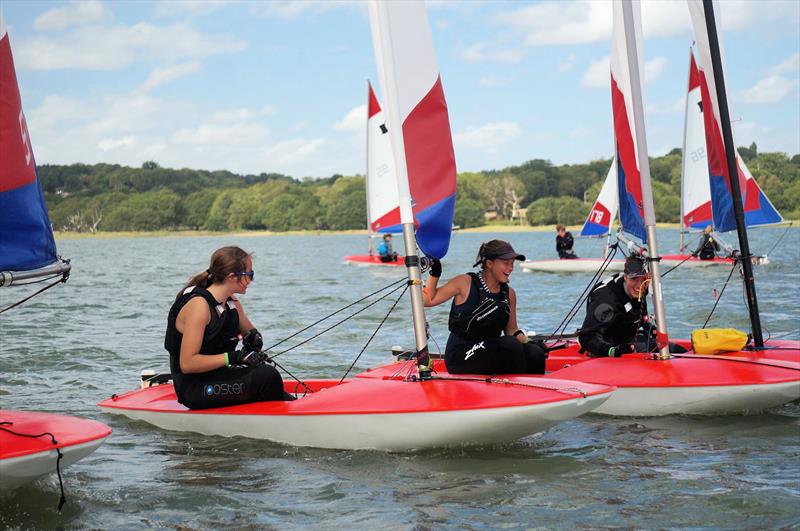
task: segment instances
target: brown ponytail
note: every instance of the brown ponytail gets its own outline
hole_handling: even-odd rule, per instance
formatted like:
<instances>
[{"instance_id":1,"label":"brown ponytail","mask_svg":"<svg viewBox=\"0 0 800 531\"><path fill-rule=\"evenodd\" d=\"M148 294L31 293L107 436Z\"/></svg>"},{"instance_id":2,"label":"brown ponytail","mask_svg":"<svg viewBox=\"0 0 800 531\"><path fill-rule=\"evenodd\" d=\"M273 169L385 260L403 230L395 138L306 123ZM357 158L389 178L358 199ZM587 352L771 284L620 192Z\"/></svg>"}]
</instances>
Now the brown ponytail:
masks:
<instances>
[{"instance_id":1,"label":"brown ponytail","mask_svg":"<svg viewBox=\"0 0 800 531\"><path fill-rule=\"evenodd\" d=\"M485 261L487 257L496 255L497 251L505 247L510 247L510 245L507 241L495 239L488 242L484 242L480 245L476 259L473 267L480 265L483 270L485 267Z\"/></svg>"},{"instance_id":2,"label":"brown ponytail","mask_svg":"<svg viewBox=\"0 0 800 531\"><path fill-rule=\"evenodd\" d=\"M244 272L246 267L246 260L251 254L236 246L227 246L216 250L211 256L209 268L193 276L183 288L178 293L176 299L182 295L186 288L193 286L200 286L206 289L213 284L222 283L229 274Z\"/></svg>"}]
</instances>

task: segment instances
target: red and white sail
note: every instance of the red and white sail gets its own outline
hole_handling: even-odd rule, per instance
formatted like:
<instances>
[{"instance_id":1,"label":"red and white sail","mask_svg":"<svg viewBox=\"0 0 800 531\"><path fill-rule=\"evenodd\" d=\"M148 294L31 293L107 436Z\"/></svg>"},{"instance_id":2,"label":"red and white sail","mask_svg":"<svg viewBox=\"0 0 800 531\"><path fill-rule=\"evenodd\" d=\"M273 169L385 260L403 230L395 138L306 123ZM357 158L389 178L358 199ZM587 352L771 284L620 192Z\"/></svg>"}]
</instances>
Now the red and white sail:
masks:
<instances>
[{"instance_id":1,"label":"red and white sail","mask_svg":"<svg viewBox=\"0 0 800 531\"><path fill-rule=\"evenodd\" d=\"M417 0L408 0L403 2L373 1L369 4L374 49L388 116L387 124L392 142L397 178L402 223L414 223L416 227L416 240L421 250L427 255L442 258L448 250L456 195L456 167L447 107L424 3ZM398 130L402 130L402 135L394 134Z\"/></svg>"},{"instance_id":2,"label":"red and white sail","mask_svg":"<svg viewBox=\"0 0 800 531\"><path fill-rule=\"evenodd\" d=\"M617 161L614 157L610 166L609 171L598 196L589 213L580 233L581 236L604 236L610 233L613 222L617 214L618 202L617 177L618 179Z\"/></svg>"},{"instance_id":3,"label":"red and white sail","mask_svg":"<svg viewBox=\"0 0 800 531\"><path fill-rule=\"evenodd\" d=\"M384 113L371 85L368 83L367 153L367 172L366 183L369 229L371 233L401 233L400 214L396 172L391 142Z\"/></svg>"}]
</instances>

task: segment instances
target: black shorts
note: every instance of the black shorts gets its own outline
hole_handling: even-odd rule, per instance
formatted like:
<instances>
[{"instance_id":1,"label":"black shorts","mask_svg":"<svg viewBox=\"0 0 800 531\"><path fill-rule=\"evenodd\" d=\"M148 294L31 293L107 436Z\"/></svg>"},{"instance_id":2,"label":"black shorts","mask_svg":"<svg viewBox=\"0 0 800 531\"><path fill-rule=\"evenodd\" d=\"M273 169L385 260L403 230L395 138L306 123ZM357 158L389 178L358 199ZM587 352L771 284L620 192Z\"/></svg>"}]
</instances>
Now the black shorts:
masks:
<instances>
[{"instance_id":1,"label":"black shorts","mask_svg":"<svg viewBox=\"0 0 800 531\"><path fill-rule=\"evenodd\" d=\"M237 366L227 367L204 373L184 374L174 374L173 378L178 401L190 409L206 409L259 401L286 400L280 373L271 365L261 364L253 366Z\"/></svg>"},{"instance_id":2,"label":"black shorts","mask_svg":"<svg viewBox=\"0 0 800 531\"><path fill-rule=\"evenodd\" d=\"M463 338L450 333L445 351L445 365L450 374L543 374L545 370L545 364L546 356L544 350L534 343L523 344L513 337L509 336L503 336L476 341Z\"/></svg>"}]
</instances>

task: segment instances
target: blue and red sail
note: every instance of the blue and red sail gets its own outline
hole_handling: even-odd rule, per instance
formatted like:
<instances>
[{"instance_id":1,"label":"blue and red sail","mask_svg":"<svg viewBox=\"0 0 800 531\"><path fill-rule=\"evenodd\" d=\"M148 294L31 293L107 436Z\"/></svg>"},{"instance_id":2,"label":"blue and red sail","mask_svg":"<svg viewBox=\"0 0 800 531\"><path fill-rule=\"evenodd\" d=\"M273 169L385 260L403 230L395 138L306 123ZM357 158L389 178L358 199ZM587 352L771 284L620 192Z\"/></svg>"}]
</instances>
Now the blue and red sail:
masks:
<instances>
[{"instance_id":1,"label":"blue and red sail","mask_svg":"<svg viewBox=\"0 0 800 531\"><path fill-rule=\"evenodd\" d=\"M22 107L8 34L0 16L0 270L23 271L37 269L57 261L55 242L41 186L38 177L30 137Z\"/></svg>"}]
</instances>

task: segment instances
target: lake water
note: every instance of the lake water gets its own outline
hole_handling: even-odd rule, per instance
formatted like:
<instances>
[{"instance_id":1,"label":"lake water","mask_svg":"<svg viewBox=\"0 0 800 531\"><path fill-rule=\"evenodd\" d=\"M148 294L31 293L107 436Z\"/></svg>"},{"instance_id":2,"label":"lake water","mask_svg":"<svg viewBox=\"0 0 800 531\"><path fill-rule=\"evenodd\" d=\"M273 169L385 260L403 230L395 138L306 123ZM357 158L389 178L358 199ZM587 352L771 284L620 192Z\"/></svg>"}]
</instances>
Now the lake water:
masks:
<instances>
[{"instance_id":1,"label":"lake water","mask_svg":"<svg viewBox=\"0 0 800 531\"><path fill-rule=\"evenodd\" d=\"M101 413L94 404L110 395L136 387L141 369L168 369L168 356L162 346L167 311L175 294L191 274L206 268L212 250L233 243L255 253L256 280L242 301L268 345L337 308L401 277L402 271L345 265L341 257L366 251L366 237L357 235L170 237L69 240L59 242L60 253L72 259L74 270L70 281L0 316L0 403L2 407L58 412L102 420L115 430L100 450L65 470L68 504L57 514L58 484L54 476L18 490L0 502L0 528L232 528L328 529L662 527L774 528L800 526L800 404L794 403L758 416L613 418L591 415L557 425L541 434L502 446L396 454L292 448L244 438L229 439L166 431ZM756 268L757 291L766 336L800 338L800 230L792 228L771 256L772 264ZM391 305L389 299L315 341L281 357L282 364L303 378L341 376ZM526 274L517 269L510 281L517 291L520 325L541 333L552 331L588 282L589 275ZM724 267L702 270L678 269L664 279L668 323L672 336L684 337L703 323L730 270ZM502 234L455 233L444 267L444 278L468 270L480 242L496 237L507 239L529 258L554 257L554 233L526 232ZM403 300L358 363L357 371L388 360L391 345L413 345L409 304ZM735 275L709 325L749 329L741 284ZM447 338L445 304L428 312L432 335L442 348ZM784 229L751 231L751 248L763 254ZM659 230L662 253L677 251L676 230ZM575 246L582 257L600 254L599 242L580 240ZM0 289L0 308L23 296L27 289ZM582 312L570 328L580 326Z\"/></svg>"}]
</instances>

